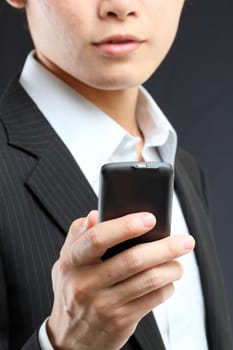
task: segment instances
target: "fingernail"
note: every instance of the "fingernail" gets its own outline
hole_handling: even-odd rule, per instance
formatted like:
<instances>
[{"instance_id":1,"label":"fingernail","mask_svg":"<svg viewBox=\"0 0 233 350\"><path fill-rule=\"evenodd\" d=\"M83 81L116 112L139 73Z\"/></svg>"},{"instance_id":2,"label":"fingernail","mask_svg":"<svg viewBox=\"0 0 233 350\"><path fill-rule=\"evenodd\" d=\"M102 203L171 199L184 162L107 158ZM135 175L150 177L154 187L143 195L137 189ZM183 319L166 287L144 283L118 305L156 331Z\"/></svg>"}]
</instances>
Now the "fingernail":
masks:
<instances>
[{"instance_id":1,"label":"fingernail","mask_svg":"<svg viewBox=\"0 0 233 350\"><path fill-rule=\"evenodd\" d=\"M154 215L150 213L145 213L141 214L141 216L143 223L145 227L151 227L155 225L156 220Z\"/></svg>"},{"instance_id":2,"label":"fingernail","mask_svg":"<svg viewBox=\"0 0 233 350\"><path fill-rule=\"evenodd\" d=\"M190 250L194 248L195 244L195 241L192 236L188 235L183 239L183 243L182 241L184 247L186 250Z\"/></svg>"},{"instance_id":3,"label":"fingernail","mask_svg":"<svg viewBox=\"0 0 233 350\"><path fill-rule=\"evenodd\" d=\"M80 233L82 233L87 229L88 223L88 217L86 217L83 221L80 227Z\"/></svg>"}]
</instances>

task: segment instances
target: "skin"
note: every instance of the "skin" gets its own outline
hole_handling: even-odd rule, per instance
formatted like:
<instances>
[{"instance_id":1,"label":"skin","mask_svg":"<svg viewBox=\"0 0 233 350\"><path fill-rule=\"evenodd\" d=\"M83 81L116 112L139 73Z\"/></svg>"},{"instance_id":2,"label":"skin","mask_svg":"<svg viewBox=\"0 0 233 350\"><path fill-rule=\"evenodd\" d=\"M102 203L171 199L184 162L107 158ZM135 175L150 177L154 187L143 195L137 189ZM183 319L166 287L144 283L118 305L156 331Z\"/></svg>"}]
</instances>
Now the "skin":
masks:
<instances>
[{"instance_id":1,"label":"skin","mask_svg":"<svg viewBox=\"0 0 233 350\"><path fill-rule=\"evenodd\" d=\"M191 236L176 235L159 241L136 246L102 262L101 257L108 248L124 240L139 236L150 230L157 222L150 213L138 213L97 224L97 214L94 210L85 218L78 219L72 223L59 258L54 265L52 272L52 279L54 294L54 303L47 325L47 329L50 340L55 349L78 350L92 350L96 349L117 350L122 347L133 333L138 323L144 315L171 296L173 291L173 281L182 277L182 267L175 259L191 251L195 243ZM141 136L141 142L138 153L140 159L140 150L143 145L143 138L137 124L135 113L139 85L146 81L158 67L168 52L175 37L184 0L68 0L64 1L50 0L28 0L25 5L24 0L7 0L12 5L19 8L25 7L31 33L35 46L37 59L48 69L110 116L132 134ZM136 50L121 55L108 55L95 44L114 34L130 34L136 36L140 42Z\"/></svg>"}]
</instances>

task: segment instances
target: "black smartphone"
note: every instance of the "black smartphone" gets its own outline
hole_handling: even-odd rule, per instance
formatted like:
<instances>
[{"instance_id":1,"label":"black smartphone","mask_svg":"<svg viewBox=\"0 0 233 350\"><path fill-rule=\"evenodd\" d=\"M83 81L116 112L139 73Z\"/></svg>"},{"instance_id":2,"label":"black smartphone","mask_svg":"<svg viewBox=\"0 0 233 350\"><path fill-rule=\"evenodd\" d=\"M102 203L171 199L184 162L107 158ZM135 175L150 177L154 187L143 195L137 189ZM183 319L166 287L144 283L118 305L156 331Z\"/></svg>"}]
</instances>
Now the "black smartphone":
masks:
<instances>
[{"instance_id":1,"label":"black smartphone","mask_svg":"<svg viewBox=\"0 0 233 350\"><path fill-rule=\"evenodd\" d=\"M122 162L120 163L112 163L106 164L101 168L100 179L100 186L98 207L99 213L99 222L116 218L128 214L138 212L150 212L154 214L157 220L156 225L153 229L140 237L127 240L111 248L109 248L102 258L105 259L133 246L140 243L144 243L164 238L170 234L171 218L173 190L174 177L172 165L161 162Z\"/></svg>"}]
</instances>

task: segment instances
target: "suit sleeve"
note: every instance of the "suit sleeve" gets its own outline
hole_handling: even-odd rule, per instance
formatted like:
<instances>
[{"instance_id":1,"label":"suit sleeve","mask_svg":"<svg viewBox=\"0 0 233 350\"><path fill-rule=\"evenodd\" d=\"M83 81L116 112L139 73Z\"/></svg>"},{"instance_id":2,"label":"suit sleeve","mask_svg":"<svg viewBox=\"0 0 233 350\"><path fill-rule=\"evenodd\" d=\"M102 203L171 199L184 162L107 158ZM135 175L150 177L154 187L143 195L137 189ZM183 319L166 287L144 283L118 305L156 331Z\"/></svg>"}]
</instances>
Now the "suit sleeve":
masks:
<instances>
[{"instance_id":1,"label":"suit sleeve","mask_svg":"<svg viewBox=\"0 0 233 350\"><path fill-rule=\"evenodd\" d=\"M38 335L38 331L35 331L28 341L25 343L21 349L22 350L42 350L39 343Z\"/></svg>"},{"instance_id":2,"label":"suit sleeve","mask_svg":"<svg viewBox=\"0 0 233 350\"><path fill-rule=\"evenodd\" d=\"M9 327L8 309L7 294L6 287L6 283L4 275L2 260L0 258L0 311L1 309L0 316L0 349L4 350L8 349Z\"/></svg>"},{"instance_id":3,"label":"suit sleeve","mask_svg":"<svg viewBox=\"0 0 233 350\"><path fill-rule=\"evenodd\" d=\"M2 261L0 258L0 311L1 309L0 316L0 349L3 350L9 350L10 348L9 339L10 341L9 326L8 303L7 296L6 279L5 281L4 271ZM41 350L39 343L38 336L38 331L35 331L34 333L26 343L22 346L21 350Z\"/></svg>"}]
</instances>

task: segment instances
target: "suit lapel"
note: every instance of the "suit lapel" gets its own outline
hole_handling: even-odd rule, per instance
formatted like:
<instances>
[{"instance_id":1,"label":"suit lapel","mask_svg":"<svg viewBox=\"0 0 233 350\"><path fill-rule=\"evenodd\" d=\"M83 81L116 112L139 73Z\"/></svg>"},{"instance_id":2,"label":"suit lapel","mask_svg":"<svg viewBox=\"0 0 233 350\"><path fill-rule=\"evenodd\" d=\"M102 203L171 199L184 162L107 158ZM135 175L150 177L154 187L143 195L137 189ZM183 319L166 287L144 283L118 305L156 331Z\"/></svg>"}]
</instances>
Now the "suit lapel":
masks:
<instances>
[{"instance_id":1,"label":"suit lapel","mask_svg":"<svg viewBox=\"0 0 233 350\"><path fill-rule=\"evenodd\" d=\"M184 215L186 219L190 234L192 234L196 240L196 247L195 249L198 260L198 262L202 267L201 272L200 270L201 276L205 268L207 263L213 259L212 252L209 248L210 244L213 244L213 238L212 238L210 221L202 198L199 195L194 185L191 181L191 174L189 174L189 170L185 168L184 164L180 160L178 154L176 161L176 166L175 187ZM202 283L205 283L204 279Z\"/></svg>"},{"instance_id":2,"label":"suit lapel","mask_svg":"<svg viewBox=\"0 0 233 350\"><path fill-rule=\"evenodd\" d=\"M181 162L178 155L176 163L176 178L175 183L178 196L180 200L181 206L189 228L189 232L193 235L196 240L196 244L195 251L200 274L205 303L206 319L206 328L209 345L212 349L219 349L219 345L223 340L218 336L227 333L222 326L226 320L219 321L219 316L223 311L223 315L227 315L224 302L225 298L222 279L214 241L209 217L208 217L206 208L202 198L198 193L194 185L190 180L194 175L188 173L193 171L188 169L188 165L183 161Z\"/></svg>"},{"instance_id":3,"label":"suit lapel","mask_svg":"<svg viewBox=\"0 0 233 350\"><path fill-rule=\"evenodd\" d=\"M191 170L185 168L183 162L180 162L179 156L177 156L176 164L175 188L178 195L184 216L186 219L190 234L195 238L196 242L195 251L198 265L200 266L199 270L201 278L204 295L208 288L207 285L207 279L205 278L207 273L212 270L211 264L216 257L212 255L214 251L214 246L212 237L211 232L210 221L206 211L205 207L194 186L190 179L191 176L188 172ZM211 246L211 249L208 248Z\"/></svg>"},{"instance_id":4,"label":"suit lapel","mask_svg":"<svg viewBox=\"0 0 233 350\"><path fill-rule=\"evenodd\" d=\"M144 350L165 350L165 349L159 330L154 318L152 312L150 312L140 321L138 325L134 334L135 337L138 343L141 347Z\"/></svg>"},{"instance_id":5,"label":"suit lapel","mask_svg":"<svg viewBox=\"0 0 233 350\"><path fill-rule=\"evenodd\" d=\"M48 213L62 229L66 233L71 223L75 218L86 215L92 209L97 209L97 198L71 154L44 117L41 114L33 102L24 91L18 82L14 82L4 97L0 109L1 117L7 131L9 143L14 147L21 149L31 155L35 158L35 164L28 178L26 179L25 184Z\"/></svg>"},{"instance_id":6,"label":"suit lapel","mask_svg":"<svg viewBox=\"0 0 233 350\"><path fill-rule=\"evenodd\" d=\"M97 209L97 198L75 161L67 151L64 145L58 138L50 143L47 150L39 160L31 175L27 180L26 185L33 193L63 230L66 232L73 220L79 217L86 216L89 211L93 209Z\"/></svg>"}]
</instances>

